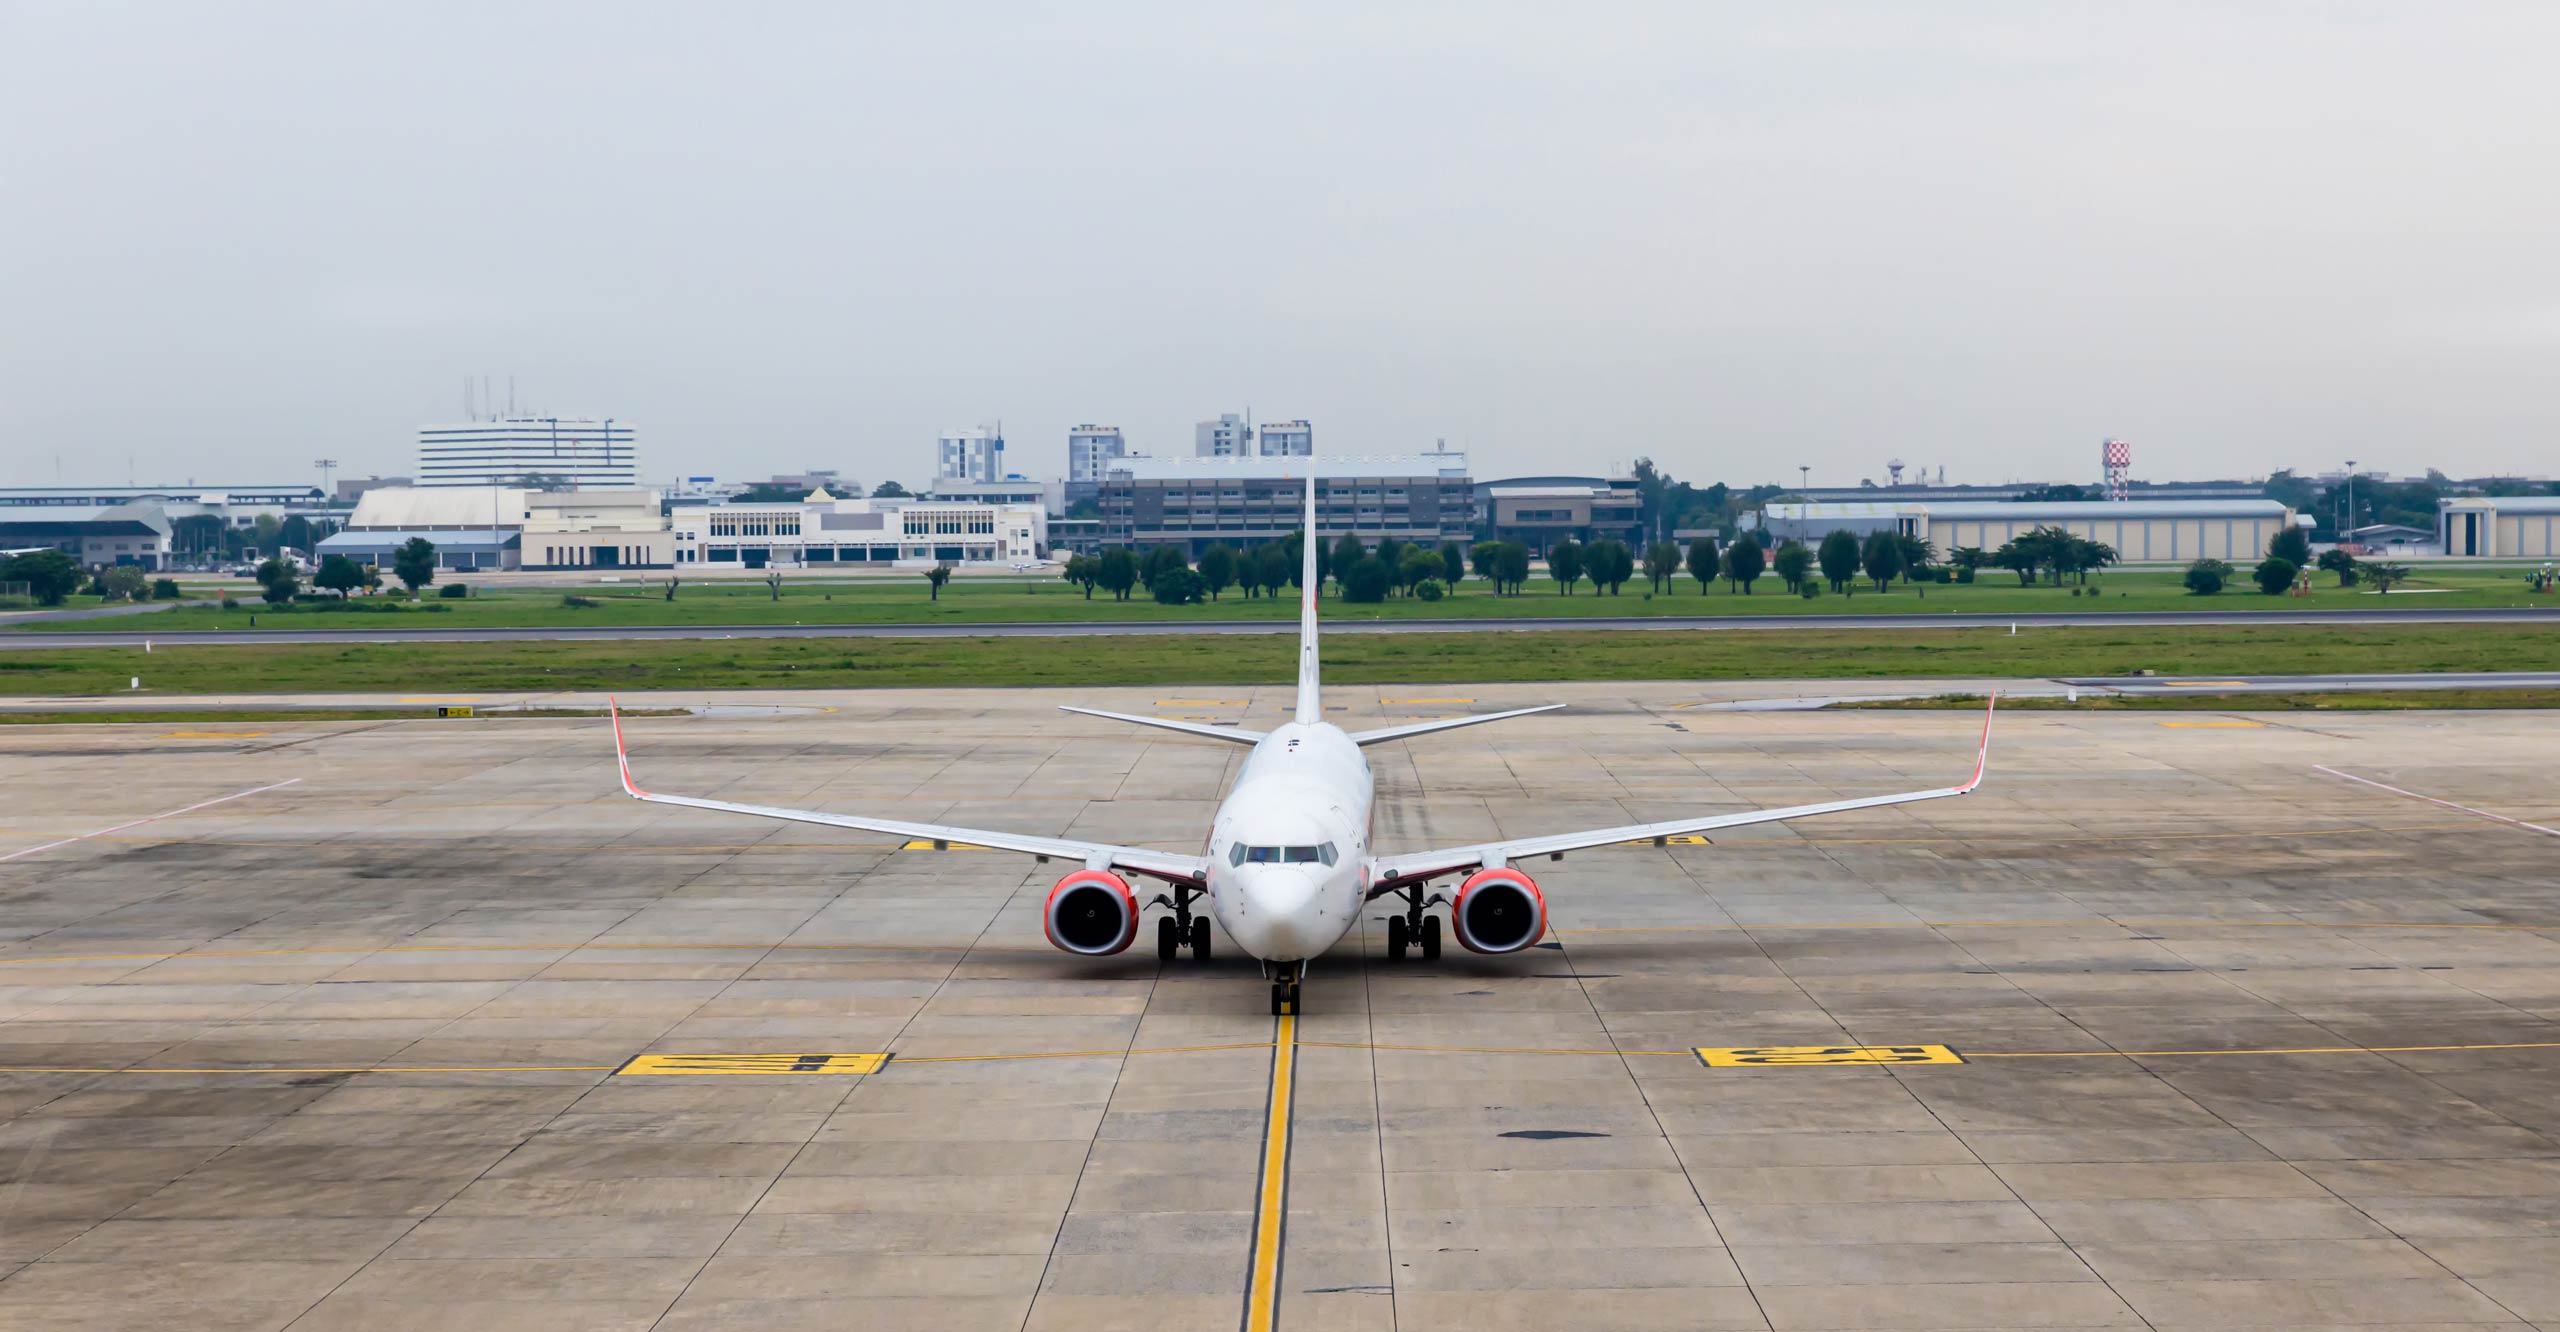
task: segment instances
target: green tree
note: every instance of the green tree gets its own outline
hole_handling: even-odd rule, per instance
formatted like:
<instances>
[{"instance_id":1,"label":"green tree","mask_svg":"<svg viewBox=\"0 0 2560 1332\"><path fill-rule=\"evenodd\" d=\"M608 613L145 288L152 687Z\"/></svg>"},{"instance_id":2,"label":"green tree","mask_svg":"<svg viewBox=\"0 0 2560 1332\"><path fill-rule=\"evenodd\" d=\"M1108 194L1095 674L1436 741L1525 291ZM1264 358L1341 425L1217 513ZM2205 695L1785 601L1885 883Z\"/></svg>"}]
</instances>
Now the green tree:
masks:
<instances>
[{"instance_id":1,"label":"green tree","mask_svg":"<svg viewBox=\"0 0 2560 1332\"><path fill-rule=\"evenodd\" d=\"M1493 583L1498 596L1502 590L1502 580L1500 568L1506 542L1488 540L1474 543L1469 552L1472 570L1476 576Z\"/></svg>"},{"instance_id":2,"label":"green tree","mask_svg":"<svg viewBox=\"0 0 2560 1332\"><path fill-rule=\"evenodd\" d=\"M1425 581L1437 581L1446 571L1441 555L1435 550L1418 546L1405 549L1400 559L1397 572L1400 585L1410 594Z\"/></svg>"},{"instance_id":3,"label":"green tree","mask_svg":"<svg viewBox=\"0 0 2560 1332\"><path fill-rule=\"evenodd\" d=\"M314 537L311 523L301 515L290 515L280 523L278 540L284 547L303 552L307 555L312 553Z\"/></svg>"},{"instance_id":4,"label":"green tree","mask_svg":"<svg viewBox=\"0 0 2560 1332\"><path fill-rule=\"evenodd\" d=\"M1139 582L1139 566L1136 557L1125 547L1114 546L1099 558L1096 576L1098 584L1113 594L1115 600L1126 600L1130 591Z\"/></svg>"},{"instance_id":5,"label":"green tree","mask_svg":"<svg viewBox=\"0 0 2560 1332\"><path fill-rule=\"evenodd\" d=\"M1743 533L1725 552L1724 560L1729 578L1739 585L1745 595L1752 595L1753 585L1766 568L1766 559L1757 537L1750 533Z\"/></svg>"},{"instance_id":6,"label":"green tree","mask_svg":"<svg viewBox=\"0 0 2560 1332\"><path fill-rule=\"evenodd\" d=\"M938 563L922 571L929 585L929 600L937 602L939 591L949 579L951 571L947 566Z\"/></svg>"},{"instance_id":7,"label":"green tree","mask_svg":"<svg viewBox=\"0 0 2560 1332\"><path fill-rule=\"evenodd\" d=\"M2361 563L2358 570L2363 577L2371 581L2379 593L2387 594L2393 586L2408 579L2411 573L2409 565L2395 562Z\"/></svg>"},{"instance_id":8,"label":"green tree","mask_svg":"<svg viewBox=\"0 0 2560 1332\"><path fill-rule=\"evenodd\" d=\"M1089 601L1099 573L1099 560L1094 556L1079 553L1070 555L1064 564L1061 574L1062 579L1080 587L1085 599Z\"/></svg>"},{"instance_id":9,"label":"green tree","mask_svg":"<svg viewBox=\"0 0 2560 1332\"><path fill-rule=\"evenodd\" d=\"M1186 548L1173 544L1160 544L1147 552L1141 564L1140 581L1150 583L1159 575L1177 569L1189 570L1190 564Z\"/></svg>"},{"instance_id":10,"label":"green tree","mask_svg":"<svg viewBox=\"0 0 2560 1332\"><path fill-rule=\"evenodd\" d=\"M1899 534L1880 529L1871 533L1864 544L1862 555L1862 566L1865 573L1875 584L1879 592L1884 591L1893 578L1901 572L1903 557Z\"/></svg>"},{"instance_id":11,"label":"green tree","mask_svg":"<svg viewBox=\"0 0 2560 1332\"><path fill-rule=\"evenodd\" d=\"M1330 548L1328 564L1330 573L1339 587L1343 585L1343 574L1368 553L1355 532L1344 532Z\"/></svg>"},{"instance_id":12,"label":"green tree","mask_svg":"<svg viewBox=\"0 0 2560 1332\"><path fill-rule=\"evenodd\" d=\"M2282 595L2293 589L2301 566L2280 557L2270 556L2259 563L2253 572L2253 578L2263 593L2272 596Z\"/></svg>"},{"instance_id":13,"label":"green tree","mask_svg":"<svg viewBox=\"0 0 2560 1332\"><path fill-rule=\"evenodd\" d=\"M1343 600L1353 603L1375 603L1383 601L1393 579L1385 565L1374 556L1365 554L1339 570L1338 576Z\"/></svg>"},{"instance_id":14,"label":"green tree","mask_svg":"<svg viewBox=\"0 0 2560 1332\"><path fill-rule=\"evenodd\" d=\"M176 580L168 578L154 579L151 586L151 595L153 600L181 600L184 592Z\"/></svg>"},{"instance_id":15,"label":"green tree","mask_svg":"<svg viewBox=\"0 0 2560 1332\"><path fill-rule=\"evenodd\" d=\"M555 473L531 471L513 478L508 484L516 488L544 492L563 492L574 488L566 477Z\"/></svg>"},{"instance_id":16,"label":"green tree","mask_svg":"<svg viewBox=\"0 0 2560 1332\"><path fill-rule=\"evenodd\" d=\"M2318 556L2317 567L2322 570L2336 573L2339 587L2352 587L2357 583L2359 574L2358 562L2352 554L2340 548L2333 547Z\"/></svg>"},{"instance_id":17,"label":"green tree","mask_svg":"<svg viewBox=\"0 0 2560 1332\"><path fill-rule=\"evenodd\" d=\"M1785 581L1790 593L1799 592L1812 571L1813 559L1812 552L1800 543L1791 539L1783 542L1772 557L1773 570Z\"/></svg>"},{"instance_id":18,"label":"green tree","mask_svg":"<svg viewBox=\"0 0 2560 1332\"><path fill-rule=\"evenodd\" d=\"M871 492L871 498L897 498L910 497L910 493L902 484L892 480L886 480L875 486Z\"/></svg>"},{"instance_id":19,"label":"green tree","mask_svg":"<svg viewBox=\"0 0 2560 1332\"><path fill-rule=\"evenodd\" d=\"M1721 574L1721 564L1715 541L1710 537L1700 537L1691 543L1686 554L1686 568L1691 577L1699 583L1702 596L1711 589L1713 581Z\"/></svg>"},{"instance_id":20,"label":"green tree","mask_svg":"<svg viewBox=\"0 0 2560 1332\"><path fill-rule=\"evenodd\" d=\"M1859 571L1860 551L1857 537L1845 529L1836 529L1823 538L1816 555L1819 566L1834 593L1842 592Z\"/></svg>"},{"instance_id":21,"label":"green tree","mask_svg":"<svg viewBox=\"0 0 2560 1332\"><path fill-rule=\"evenodd\" d=\"M2266 553L2269 557L2285 560L2298 569L2312 564L2309 536L2300 526L2288 524L2275 533L2269 541Z\"/></svg>"},{"instance_id":22,"label":"green tree","mask_svg":"<svg viewBox=\"0 0 2560 1332\"><path fill-rule=\"evenodd\" d=\"M262 512L254 515L251 531L254 535L256 548L272 554L279 548L282 528L281 518L271 512Z\"/></svg>"},{"instance_id":23,"label":"green tree","mask_svg":"<svg viewBox=\"0 0 2560 1332\"><path fill-rule=\"evenodd\" d=\"M1441 576L1448 592L1454 594L1467 571L1467 549L1457 541L1451 540L1442 543L1439 549L1443 571Z\"/></svg>"},{"instance_id":24,"label":"green tree","mask_svg":"<svg viewBox=\"0 0 2560 1332\"><path fill-rule=\"evenodd\" d=\"M2082 585L2087 585L2089 573L2114 565L2119 560L2118 552L2111 545L2074 536L2065 536L2063 554Z\"/></svg>"},{"instance_id":25,"label":"green tree","mask_svg":"<svg viewBox=\"0 0 2560 1332\"><path fill-rule=\"evenodd\" d=\"M1160 568L1147 582L1150 594L1160 605L1188 605L1200 602L1206 582L1202 575L1186 566Z\"/></svg>"},{"instance_id":26,"label":"green tree","mask_svg":"<svg viewBox=\"0 0 2560 1332\"><path fill-rule=\"evenodd\" d=\"M2234 572L2233 567L2224 561L2213 559L2199 559L2189 565L2182 581L2191 593L2197 595L2213 595L2221 591Z\"/></svg>"},{"instance_id":27,"label":"green tree","mask_svg":"<svg viewBox=\"0 0 2560 1332\"><path fill-rule=\"evenodd\" d=\"M1197 571L1212 600L1216 600L1224 589L1236 581L1237 554L1223 543L1214 543L1204 550L1198 562Z\"/></svg>"},{"instance_id":28,"label":"green tree","mask_svg":"<svg viewBox=\"0 0 2560 1332\"><path fill-rule=\"evenodd\" d=\"M1634 575L1634 559L1628 545L1614 538L1593 543L1586 552L1585 561L1588 573L1595 585L1595 590L1604 589L1612 596L1618 595L1620 587Z\"/></svg>"},{"instance_id":29,"label":"green tree","mask_svg":"<svg viewBox=\"0 0 2560 1332\"><path fill-rule=\"evenodd\" d=\"M1576 584L1585 572L1584 548L1569 538L1549 549L1547 560L1551 578L1558 582L1567 596L1572 595Z\"/></svg>"},{"instance_id":30,"label":"green tree","mask_svg":"<svg viewBox=\"0 0 2560 1332\"><path fill-rule=\"evenodd\" d=\"M1955 569L1955 582L1970 583L1974 581L1976 570L1988 561L1988 554L1980 547L1959 546L1949 553L1949 562Z\"/></svg>"},{"instance_id":31,"label":"green tree","mask_svg":"<svg viewBox=\"0 0 2560 1332\"><path fill-rule=\"evenodd\" d=\"M414 597L420 588L434 581L437 562L437 547L428 539L422 536L410 538L394 551L392 565L394 574Z\"/></svg>"},{"instance_id":32,"label":"green tree","mask_svg":"<svg viewBox=\"0 0 2560 1332\"><path fill-rule=\"evenodd\" d=\"M1643 562L1643 571L1648 579L1652 591L1657 594L1662 593L1665 582L1676 577L1682 565L1682 554L1677 544L1669 541L1657 541L1647 546Z\"/></svg>"},{"instance_id":33,"label":"green tree","mask_svg":"<svg viewBox=\"0 0 2560 1332\"><path fill-rule=\"evenodd\" d=\"M263 561L255 570L255 577L262 587L264 600L271 604L289 603L299 591L299 572L292 563L279 555Z\"/></svg>"},{"instance_id":34,"label":"green tree","mask_svg":"<svg viewBox=\"0 0 2560 1332\"><path fill-rule=\"evenodd\" d=\"M1292 543L1274 543L1264 545L1257 557L1264 587L1276 598L1282 589L1291 585L1299 575L1300 560Z\"/></svg>"},{"instance_id":35,"label":"green tree","mask_svg":"<svg viewBox=\"0 0 2560 1332\"><path fill-rule=\"evenodd\" d=\"M1926 577L1930 566L1937 561L1937 552L1933 543L1909 534L1899 534L1897 538L1901 558L1902 576L1906 582Z\"/></svg>"},{"instance_id":36,"label":"green tree","mask_svg":"<svg viewBox=\"0 0 2560 1332\"><path fill-rule=\"evenodd\" d=\"M59 606L82 585L85 576L77 561L61 550L32 550L13 556L0 565L0 581L27 583L30 595L42 606Z\"/></svg>"},{"instance_id":37,"label":"green tree","mask_svg":"<svg viewBox=\"0 0 2560 1332\"><path fill-rule=\"evenodd\" d=\"M1507 584L1511 595L1516 595L1524 588L1530 573L1530 556L1526 545L1516 540L1500 542L1502 548L1497 566L1499 583Z\"/></svg>"},{"instance_id":38,"label":"green tree","mask_svg":"<svg viewBox=\"0 0 2560 1332\"><path fill-rule=\"evenodd\" d=\"M148 585L147 575L136 565L117 565L102 571L99 580L103 596L111 600L140 601Z\"/></svg>"},{"instance_id":39,"label":"green tree","mask_svg":"<svg viewBox=\"0 0 2560 1332\"><path fill-rule=\"evenodd\" d=\"M344 601L355 588L362 586L364 579L364 569L348 556L332 554L323 558L312 582L317 587L338 592Z\"/></svg>"},{"instance_id":40,"label":"green tree","mask_svg":"<svg viewBox=\"0 0 2560 1332\"><path fill-rule=\"evenodd\" d=\"M2025 538L2016 538L2005 542L1991 554L1990 561L1994 566L2014 572L2019 576L2021 587L2032 584L2043 563L2042 552Z\"/></svg>"}]
</instances>

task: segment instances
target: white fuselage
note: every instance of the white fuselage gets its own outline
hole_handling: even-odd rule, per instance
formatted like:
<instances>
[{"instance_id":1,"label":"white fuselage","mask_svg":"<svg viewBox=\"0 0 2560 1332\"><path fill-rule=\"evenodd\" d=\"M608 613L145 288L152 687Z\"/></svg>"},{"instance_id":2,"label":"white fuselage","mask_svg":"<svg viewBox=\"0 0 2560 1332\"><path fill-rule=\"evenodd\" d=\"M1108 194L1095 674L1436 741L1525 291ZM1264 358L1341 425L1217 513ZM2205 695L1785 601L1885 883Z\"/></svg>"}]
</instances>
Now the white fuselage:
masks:
<instances>
[{"instance_id":1,"label":"white fuselage","mask_svg":"<svg viewBox=\"0 0 2560 1332\"><path fill-rule=\"evenodd\" d=\"M1256 743L1234 785L1221 804L1209 838L1207 883L1211 913L1225 932L1247 953L1263 961L1292 962L1318 957L1356 925L1370 877L1368 849L1374 794L1373 778L1360 748L1338 726L1291 722Z\"/></svg>"}]
</instances>

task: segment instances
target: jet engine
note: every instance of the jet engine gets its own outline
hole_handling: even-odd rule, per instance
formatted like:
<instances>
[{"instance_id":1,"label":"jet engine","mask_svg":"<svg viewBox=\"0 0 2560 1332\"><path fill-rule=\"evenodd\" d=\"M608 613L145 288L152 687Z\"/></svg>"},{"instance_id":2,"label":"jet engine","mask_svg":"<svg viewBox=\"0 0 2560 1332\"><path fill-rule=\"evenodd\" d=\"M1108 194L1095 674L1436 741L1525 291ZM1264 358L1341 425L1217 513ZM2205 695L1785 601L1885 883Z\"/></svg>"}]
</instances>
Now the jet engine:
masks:
<instances>
[{"instance_id":1,"label":"jet engine","mask_svg":"<svg viewBox=\"0 0 2560 1332\"><path fill-rule=\"evenodd\" d=\"M1140 910L1130 886L1124 878L1105 870L1079 869L1060 878L1049 893L1044 910L1044 930L1050 943L1061 950L1087 956L1113 955L1128 948L1137 935Z\"/></svg>"},{"instance_id":2,"label":"jet engine","mask_svg":"<svg viewBox=\"0 0 2560 1332\"><path fill-rule=\"evenodd\" d=\"M1533 878L1518 870L1506 867L1482 869L1463 881L1451 905L1451 919L1458 942L1470 951L1482 954L1507 954L1530 947L1543 937L1546 927L1544 899Z\"/></svg>"}]
</instances>

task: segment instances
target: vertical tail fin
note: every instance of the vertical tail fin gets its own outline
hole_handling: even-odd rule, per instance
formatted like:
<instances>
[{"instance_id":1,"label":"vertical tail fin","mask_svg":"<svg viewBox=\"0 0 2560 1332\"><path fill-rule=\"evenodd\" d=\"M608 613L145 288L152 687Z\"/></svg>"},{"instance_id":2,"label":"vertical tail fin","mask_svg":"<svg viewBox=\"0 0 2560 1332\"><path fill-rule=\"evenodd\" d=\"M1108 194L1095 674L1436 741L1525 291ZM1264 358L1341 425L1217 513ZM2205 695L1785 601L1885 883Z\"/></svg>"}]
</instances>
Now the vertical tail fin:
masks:
<instances>
[{"instance_id":1,"label":"vertical tail fin","mask_svg":"<svg viewBox=\"0 0 2560 1332\"><path fill-rule=\"evenodd\" d=\"M1305 725L1322 721L1318 648L1319 550L1320 535L1317 517L1318 476L1313 458L1309 457L1306 484L1302 562L1300 581L1302 595L1297 689L1294 720Z\"/></svg>"}]
</instances>

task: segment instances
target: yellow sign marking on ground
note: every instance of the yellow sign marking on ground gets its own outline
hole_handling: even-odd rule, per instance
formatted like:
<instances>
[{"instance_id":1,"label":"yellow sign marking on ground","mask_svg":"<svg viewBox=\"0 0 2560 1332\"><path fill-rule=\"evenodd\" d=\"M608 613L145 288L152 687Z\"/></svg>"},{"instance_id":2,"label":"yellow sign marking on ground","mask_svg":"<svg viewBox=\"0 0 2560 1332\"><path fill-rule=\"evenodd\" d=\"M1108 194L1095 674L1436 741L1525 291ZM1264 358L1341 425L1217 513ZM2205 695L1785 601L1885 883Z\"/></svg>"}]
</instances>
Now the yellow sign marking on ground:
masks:
<instances>
[{"instance_id":1,"label":"yellow sign marking on ground","mask_svg":"<svg viewBox=\"0 0 2560 1332\"><path fill-rule=\"evenodd\" d=\"M1694 1052L1704 1065L1712 1068L1924 1064L1960 1064L1966 1061L1945 1045L1908 1045L1898 1046L1696 1047Z\"/></svg>"},{"instance_id":2,"label":"yellow sign marking on ground","mask_svg":"<svg viewBox=\"0 0 2560 1332\"><path fill-rule=\"evenodd\" d=\"M218 739L251 738L266 736L269 732L177 731L165 734L162 738L185 739Z\"/></svg>"},{"instance_id":3,"label":"yellow sign marking on ground","mask_svg":"<svg viewBox=\"0 0 2560 1332\"><path fill-rule=\"evenodd\" d=\"M897 848L903 850L945 850L982 851L988 849L978 845L955 842L938 842L926 839L905 841Z\"/></svg>"},{"instance_id":4,"label":"yellow sign marking on ground","mask_svg":"<svg viewBox=\"0 0 2560 1332\"><path fill-rule=\"evenodd\" d=\"M474 708L469 705L439 705L436 709L436 715L441 718L470 717L474 716Z\"/></svg>"},{"instance_id":5,"label":"yellow sign marking on ground","mask_svg":"<svg viewBox=\"0 0 2560 1332\"><path fill-rule=\"evenodd\" d=\"M616 1076L657 1075L862 1075L878 1072L891 1057L887 1052L859 1053L671 1054L636 1056L616 1070Z\"/></svg>"},{"instance_id":6,"label":"yellow sign marking on ground","mask_svg":"<svg viewBox=\"0 0 2560 1332\"><path fill-rule=\"evenodd\" d=\"M2166 721L2159 723L2162 727L2181 729L2256 729L2264 727L2262 723L2242 720L2218 720L2216 721Z\"/></svg>"},{"instance_id":7,"label":"yellow sign marking on ground","mask_svg":"<svg viewBox=\"0 0 2560 1332\"><path fill-rule=\"evenodd\" d=\"M1266 1115L1266 1139L1260 1167L1260 1184L1249 1270L1249 1282L1243 1324L1244 1332L1271 1332L1276 1327L1286 1213L1286 1193L1290 1148L1296 1046L1295 1015L1284 1015L1277 1018Z\"/></svg>"}]
</instances>

